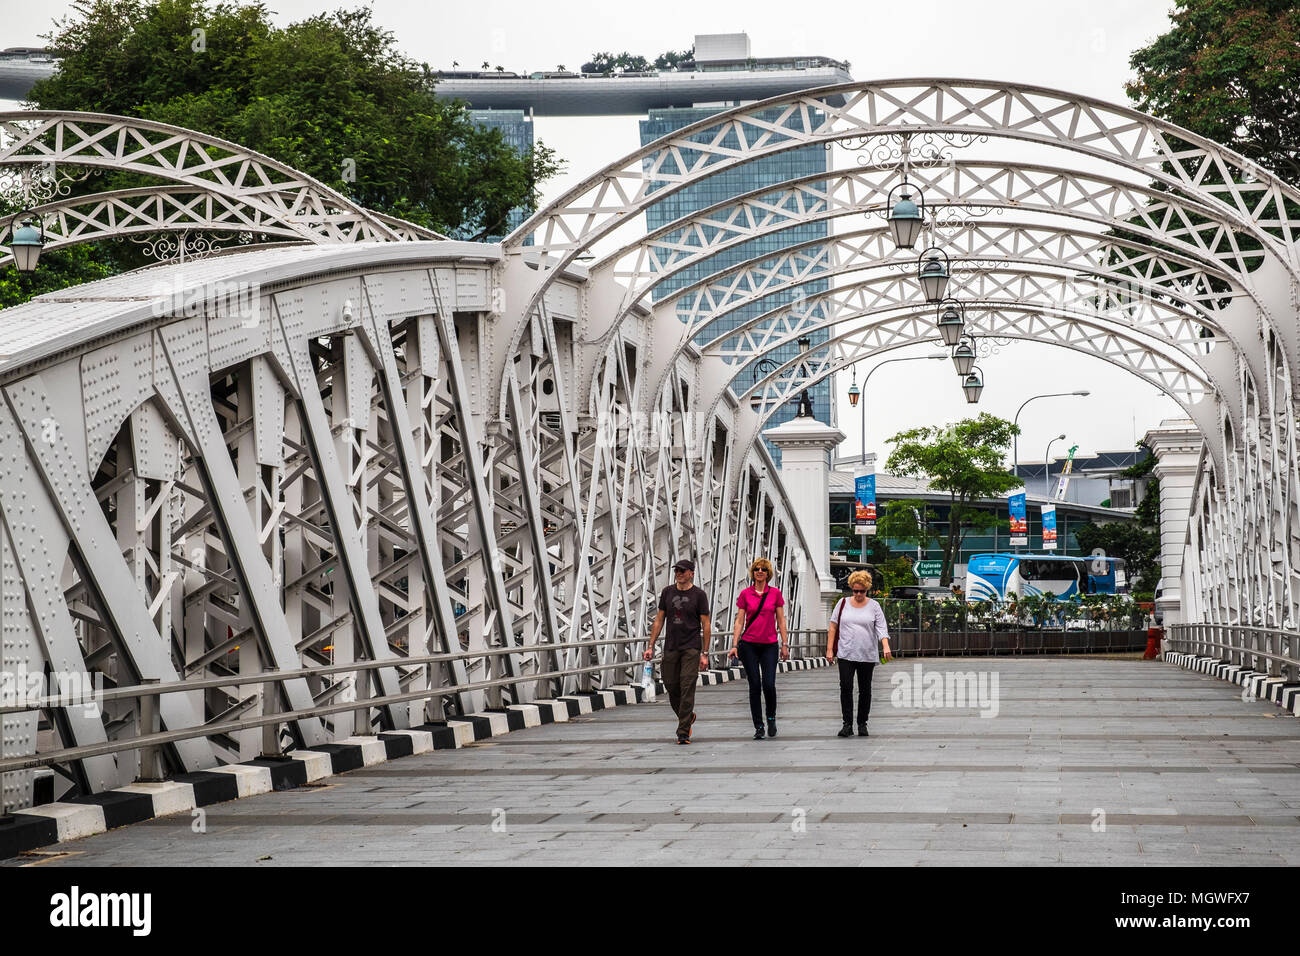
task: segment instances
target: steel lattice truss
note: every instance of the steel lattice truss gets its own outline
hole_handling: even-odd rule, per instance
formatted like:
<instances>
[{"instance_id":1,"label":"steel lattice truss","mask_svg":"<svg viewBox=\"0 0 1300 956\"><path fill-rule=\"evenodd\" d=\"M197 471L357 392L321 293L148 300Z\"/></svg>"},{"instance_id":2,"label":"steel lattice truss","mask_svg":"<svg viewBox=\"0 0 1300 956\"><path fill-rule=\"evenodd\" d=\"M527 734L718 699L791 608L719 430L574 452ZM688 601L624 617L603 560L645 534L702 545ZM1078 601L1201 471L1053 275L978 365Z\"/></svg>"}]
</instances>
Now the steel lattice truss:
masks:
<instances>
[{"instance_id":1,"label":"steel lattice truss","mask_svg":"<svg viewBox=\"0 0 1300 956\"><path fill-rule=\"evenodd\" d=\"M168 125L134 118L82 113L22 111L0 114L0 167L47 175L55 180L73 170L83 173L107 170L139 174L162 184L143 188L86 194L62 189L58 198L31 209L42 217L54 248L64 244L142 233L194 231L263 235L321 242L440 238L430 231L371 212L319 182L279 162L232 143ZM7 241L11 223L6 223L0 240Z\"/></svg>"},{"instance_id":2,"label":"steel lattice truss","mask_svg":"<svg viewBox=\"0 0 1300 956\"><path fill-rule=\"evenodd\" d=\"M628 156L575 187L499 246L435 241L236 145L140 121L60 113L0 116L0 163L138 171L164 181L154 188L53 198L40 209L53 245L124 235L191 231L300 240L103 281L8 311L0 328L0 518L6 632L1 663L102 673L113 687L148 679L183 682L188 692L164 696L161 722L169 767L191 769L253 756L266 746L259 722L304 745L628 680L673 561L692 556L714 605L714 635L729 633L729 610L753 554L773 558L794 626L821 624L819 562L759 436L768 408L864 356L935 340L909 257L895 253L878 216L902 172L897 162L859 161L882 140L973 151L908 169L935 211L930 237L952 257L954 287L979 335L1053 343L1127 368L1179 400L1196 426L1187 471L1161 483L1185 489L1192 513L1166 516L1186 552L1164 558L1181 575L1185 607L1205 620L1293 625L1300 616L1300 543L1294 391L1300 360L1293 189L1214 144L1124 108L1037 88L950 81L904 81L840 86L841 107L814 91L722 113ZM4 762L34 753L37 713L50 715L59 768L84 789L101 790L137 776L140 699L125 693L96 713L54 702L4 717ZM827 145L831 172L756 190L647 233L640 212L686 187L749 161L813 144ZM715 268L711 255L820 221L840 231ZM975 154L1010 139L1039 151L1029 163ZM4 774L6 804L20 803L30 784L24 771ZM755 360L780 351L775 370L754 378ZM816 344L788 359L802 335Z\"/></svg>"}]
</instances>

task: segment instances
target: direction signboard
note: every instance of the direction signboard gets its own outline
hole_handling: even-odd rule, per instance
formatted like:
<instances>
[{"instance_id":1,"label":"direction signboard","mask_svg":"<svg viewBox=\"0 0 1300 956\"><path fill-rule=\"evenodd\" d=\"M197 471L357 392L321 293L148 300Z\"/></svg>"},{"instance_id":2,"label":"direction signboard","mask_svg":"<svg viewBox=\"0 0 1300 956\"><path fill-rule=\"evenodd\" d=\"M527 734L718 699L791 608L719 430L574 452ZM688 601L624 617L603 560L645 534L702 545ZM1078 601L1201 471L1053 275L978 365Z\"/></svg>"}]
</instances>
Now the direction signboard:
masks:
<instances>
[{"instance_id":1,"label":"direction signboard","mask_svg":"<svg viewBox=\"0 0 1300 956\"><path fill-rule=\"evenodd\" d=\"M914 572L919 579L934 578L940 578L942 571L942 560L924 560L915 562L914 567Z\"/></svg>"}]
</instances>

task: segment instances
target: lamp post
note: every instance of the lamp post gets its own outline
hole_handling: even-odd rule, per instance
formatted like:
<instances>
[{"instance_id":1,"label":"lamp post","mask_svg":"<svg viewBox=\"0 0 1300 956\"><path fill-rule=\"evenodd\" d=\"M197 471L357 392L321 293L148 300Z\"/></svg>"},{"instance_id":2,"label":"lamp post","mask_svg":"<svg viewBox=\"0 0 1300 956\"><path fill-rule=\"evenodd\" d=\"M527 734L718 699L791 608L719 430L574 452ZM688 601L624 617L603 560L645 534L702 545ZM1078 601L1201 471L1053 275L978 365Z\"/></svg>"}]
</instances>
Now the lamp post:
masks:
<instances>
[{"instance_id":1,"label":"lamp post","mask_svg":"<svg viewBox=\"0 0 1300 956\"><path fill-rule=\"evenodd\" d=\"M945 357L941 355L927 355L923 356L911 356L886 359L873 367L864 378L861 389L856 386L856 374L854 370L854 382L851 386L848 395L851 406L857 406L871 376L879 369L885 365L897 362L920 360L941 360ZM865 466L865 412L866 404L863 400L861 419L862 424L861 431L862 444L860 462Z\"/></svg>"},{"instance_id":2,"label":"lamp post","mask_svg":"<svg viewBox=\"0 0 1300 956\"><path fill-rule=\"evenodd\" d=\"M1048 393L1032 396L1022 403L1013 419L1013 425L1017 425L1019 415L1027 404L1040 398L1052 397L1087 396L1091 394L1088 390L1079 390L1068 393ZM1018 434L1013 437L1013 474L1018 478Z\"/></svg>"},{"instance_id":3,"label":"lamp post","mask_svg":"<svg viewBox=\"0 0 1300 956\"><path fill-rule=\"evenodd\" d=\"M945 345L951 347L958 343L962 335L965 325L965 309L963 304L957 300L950 297L939 303L936 326Z\"/></svg>"},{"instance_id":4,"label":"lamp post","mask_svg":"<svg viewBox=\"0 0 1300 956\"><path fill-rule=\"evenodd\" d=\"M1045 482L1044 495L1045 499L1050 498L1050 451L1051 445L1058 441L1066 439L1066 435L1062 434L1049 441L1045 455Z\"/></svg>"},{"instance_id":5,"label":"lamp post","mask_svg":"<svg viewBox=\"0 0 1300 956\"><path fill-rule=\"evenodd\" d=\"M919 360L941 360L945 357L941 355L927 355L923 356L910 356L887 359L874 366L866 375L860 390L856 383L856 372L854 368L854 379L848 393L850 405L857 407L865 391L867 383L872 374L884 365L899 362ZM865 416L866 402L861 401L861 441L860 464L865 467ZM862 541L860 547L860 559L864 560L866 548L866 535L861 535Z\"/></svg>"},{"instance_id":6,"label":"lamp post","mask_svg":"<svg viewBox=\"0 0 1300 956\"><path fill-rule=\"evenodd\" d=\"M973 335L967 334L962 337L952 350L951 357L958 375L964 377L969 374L975 363L977 344Z\"/></svg>"},{"instance_id":7,"label":"lamp post","mask_svg":"<svg viewBox=\"0 0 1300 956\"><path fill-rule=\"evenodd\" d=\"M925 210L924 196L919 189L908 182L905 180L891 189L887 197L887 222L895 245L901 249L912 249L921 231L924 222ZM895 202L895 192L899 196ZM916 200L912 199L915 192Z\"/></svg>"},{"instance_id":8,"label":"lamp post","mask_svg":"<svg viewBox=\"0 0 1300 956\"><path fill-rule=\"evenodd\" d=\"M33 217L26 213L20 213L10 223L11 232L10 249L17 270L26 273L34 272L45 241L42 221L37 216L34 224ZM19 217L24 217L20 224Z\"/></svg>"},{"instance_id":9,"label":"lamp post","mask_svg":"<svg viewBox=\"0 0 1300 956\"><path fill-rule=\"evenodd\" d=\"M951 273L950 259L944 251L932 245L922 253L917 262L917 271L918 279L927 303L936 304L944 300Z\"/></svg>"}]
</instances>

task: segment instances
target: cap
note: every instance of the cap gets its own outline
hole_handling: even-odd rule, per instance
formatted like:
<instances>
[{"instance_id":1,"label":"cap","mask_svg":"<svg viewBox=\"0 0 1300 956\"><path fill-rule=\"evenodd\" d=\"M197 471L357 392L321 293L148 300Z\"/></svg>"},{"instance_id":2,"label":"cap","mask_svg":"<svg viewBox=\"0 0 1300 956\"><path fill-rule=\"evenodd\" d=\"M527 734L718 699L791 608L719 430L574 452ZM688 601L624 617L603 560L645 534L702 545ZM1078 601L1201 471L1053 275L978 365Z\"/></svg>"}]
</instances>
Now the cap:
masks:
<instances>
[{"instance_id":1,"label":"cap","mask_svg":"<svg viewBox=\"0 0 1300 956\"><path fill-rule=\"evenodd\" d=\"M686 559L681 559L673 567L674 571L686 570L689 571L695 571L695 566L692 560Z\"/></svg>"}]
</instances>

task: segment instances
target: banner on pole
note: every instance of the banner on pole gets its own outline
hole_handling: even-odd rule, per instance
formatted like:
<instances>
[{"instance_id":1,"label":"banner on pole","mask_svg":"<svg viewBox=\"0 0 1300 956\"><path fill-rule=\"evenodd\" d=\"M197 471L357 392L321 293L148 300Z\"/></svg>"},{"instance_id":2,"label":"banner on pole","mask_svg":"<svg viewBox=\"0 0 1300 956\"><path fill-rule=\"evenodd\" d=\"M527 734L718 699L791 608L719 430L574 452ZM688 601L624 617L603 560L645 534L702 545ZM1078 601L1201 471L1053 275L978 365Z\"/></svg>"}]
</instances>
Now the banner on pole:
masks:
<instances>
[{"instance_id":1,"label":"banner on pole","mask_svg":"<svg viewBox=\"0 0 1300 956\"><path fill-rule=\"evenodd\" d=\"M1024 546L1028 544L1026 501L1026 494L1022 492L1011 496L1008 498L1010 522L1010 546Z\"/></svg>"},{"instance_id":2,"label":"banner on pole","mask_svg":"<svg viewBox=\"0 0 1300 956\"><path fill-rule=\"evenodd\" d=\"M1054 505L1043 505L1042 510L1042 545L1044 550L1057 550L1056 509Z\"/></svg>"},{"instance_id":3,"label":"banner on pole","mask_svg":"<svg viewBox=\"0 0 1300 956\"><path fill-rule=\"evenodd\" d=\"M855 479L855 498L854 533L858 535L876 535L876 522L875 475L873 466L858 467Z\"/></svg>"}]
</instances>

